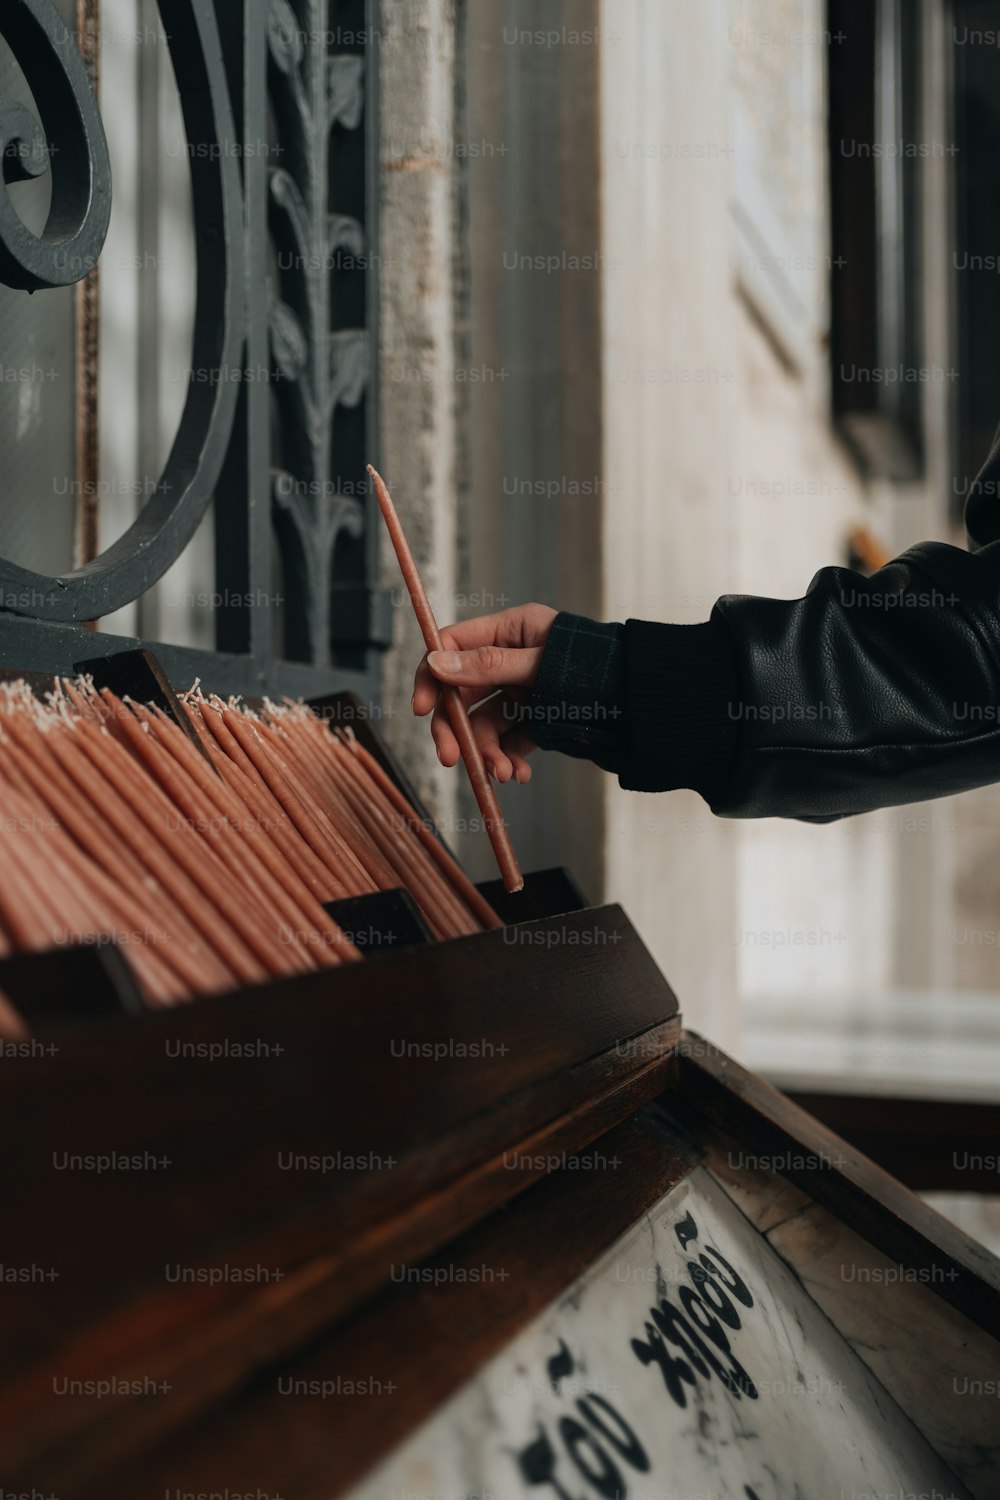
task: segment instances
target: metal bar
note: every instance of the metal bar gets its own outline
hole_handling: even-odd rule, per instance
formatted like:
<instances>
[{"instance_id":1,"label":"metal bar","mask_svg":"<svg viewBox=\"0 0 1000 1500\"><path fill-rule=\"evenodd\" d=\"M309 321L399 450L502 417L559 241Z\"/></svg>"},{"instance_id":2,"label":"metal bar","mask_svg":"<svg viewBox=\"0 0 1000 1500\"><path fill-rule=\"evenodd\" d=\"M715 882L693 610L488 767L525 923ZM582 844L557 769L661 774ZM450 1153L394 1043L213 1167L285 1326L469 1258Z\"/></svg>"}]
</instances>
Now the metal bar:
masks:
<instances>
[{"instance_id":1,"label":"metal bar","mask_svg":"<svg viewBox=\"0 0 1000 1500\"><path fill-rule=\"evenodd\" d=\"M0 616L0 668L28 673L72 674L77 663L94 657L97 640L104 652L145 649L155 652L173 686L179 690L188 688L199 677L206 689L229 695L316 698L343 691L355 692L369 715L377 718L382 710L371 699L371 678L367 672L342 669L318 669L308 664L272 659L258 666L249 654L206 651L102 632L98 637L81 625L57 623L9 615Z\"/></svg>"},{"instance_id":2,"label":"metal bar","mask_svg":"<svg viewBox=\"0 0 1000 1500\"><path fill-rule=\"evenodd\" d=\"M99 477L99 425L98 345L100 306L100 268L98 263L76 287L74 297L75 317L76 413L76 472L77 482L76 539L76 562L79 567L97 556L99 545L98 481ZM76 23L78 44L95 92L99 95L100 69L99 0L76 0Z\"/></svg>"},{"instance_id":3,"label":"metal bar","mask_svg":"<svg viewBox=\"0 0 1000 1500\"><path fill-rule=\"evenodd\" d=\"M248 418L247 453L248 565L251 599L261 592L270 599L274 591L274 537L271 494L271 398L270 383L253 381L247 387ZM247 361L250 370L270 369L271 360L268 321L268 163L264 155L251 152L246 162L244 187L247 242L246 263L248 282ZM245 63L244 134L249 143L264 143L268 130L266 17L263 0L247 0L245 27ZM276 656L275 600L270 608L251 610L249 647L257 670L265 670Z\"/></svg>"}]
</instances>

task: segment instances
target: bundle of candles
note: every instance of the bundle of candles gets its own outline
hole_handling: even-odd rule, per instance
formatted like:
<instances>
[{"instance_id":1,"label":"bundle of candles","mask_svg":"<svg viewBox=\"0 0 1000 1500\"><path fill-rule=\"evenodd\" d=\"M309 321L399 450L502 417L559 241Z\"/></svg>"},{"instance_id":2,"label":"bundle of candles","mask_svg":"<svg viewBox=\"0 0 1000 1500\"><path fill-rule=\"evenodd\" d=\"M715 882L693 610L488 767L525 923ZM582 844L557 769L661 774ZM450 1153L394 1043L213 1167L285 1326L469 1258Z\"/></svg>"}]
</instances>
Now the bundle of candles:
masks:
<instances>
[{"instance_id":1,"label":"bundle of candles","mask_svg":"<svg viewBox=\"0 0 1000 1500\"><path fill-rule=\"evenodd\" d=\"M60 681L43 702L21 681L0 685L0 837L7 867L0 888L0 954L112 939L117 942L146 1003L156 1006L359 959L365 937L344 932L323 908L325 902L402 886L412 894L434 936L445 939L501 925L499 918L372 755L348 732L334 731L302 703L265 704L260 712L193 691L182 696L192 733L159 709L123 699L83 678Z\"/></svg>"}]
</instances>

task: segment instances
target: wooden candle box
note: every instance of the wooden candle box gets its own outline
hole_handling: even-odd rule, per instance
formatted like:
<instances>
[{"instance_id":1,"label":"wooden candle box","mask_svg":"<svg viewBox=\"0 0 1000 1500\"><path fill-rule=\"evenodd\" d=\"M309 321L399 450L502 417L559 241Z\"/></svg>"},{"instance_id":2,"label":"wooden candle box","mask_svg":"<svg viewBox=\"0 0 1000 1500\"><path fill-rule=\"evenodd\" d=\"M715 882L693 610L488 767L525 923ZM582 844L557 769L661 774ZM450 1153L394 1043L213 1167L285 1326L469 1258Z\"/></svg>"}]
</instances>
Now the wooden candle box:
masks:
<instances>
[{"instance_id":1,"label":"wooden candle box","mask_svg":"<svg viewBox=\"0 0 1000 1500\"><path fill-rule=\"evenodd\" d=\"M32 1039L3 1052L4 1225L0 1373L0 1474L14 1491L36 1486L65 1499L195 1493L382 1499L405 1496L663 1495L705 1492L764 1500L804 1493L821 1460L835 1493L850 1493L878 1461L896 1464L901 1482L950 1480L956 1496L999 1494L1000 1449L988 1383L1000 1349L1000 1278L990 1257L829 1131L682 1026L676 998L619 906L588 908L563 871L531 875L521 896L488 890L508 926L471 937L429 944L393 892L358 917L375 935L364 961L149 1014L137 1009L105 949L39 957ZM352 726L412 800L405 776L348 698L317 706ZM133 696L169 695L149 661L110 665L140 675ZM32 989L9 969L0 984Z\"/></svg>"}]
</instances>

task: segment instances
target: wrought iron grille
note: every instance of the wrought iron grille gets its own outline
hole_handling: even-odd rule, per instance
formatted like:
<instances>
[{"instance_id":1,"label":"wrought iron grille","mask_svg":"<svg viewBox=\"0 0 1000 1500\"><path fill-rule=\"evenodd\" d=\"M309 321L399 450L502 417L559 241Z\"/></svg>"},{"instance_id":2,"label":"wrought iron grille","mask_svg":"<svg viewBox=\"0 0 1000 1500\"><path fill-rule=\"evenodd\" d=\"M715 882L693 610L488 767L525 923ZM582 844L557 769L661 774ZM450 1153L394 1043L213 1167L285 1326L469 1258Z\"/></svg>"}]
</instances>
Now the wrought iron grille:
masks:
<instances>
[{"instance_id":1,"label":"wrought iron grille","mask_svg":"<svg viewBox=\"0 0 1000 1500\"><path fill-rule=\"evenodd\" d=\"M216 650L208 653L151 642L171 679L183 685L198 675L219 692L315 694L349 687L370 699L380 650L389 643L389 599L375 582L377 532L364 464L378 451L374 369L377 344L375 0L158 0L180 97L191 175L197 286L192 369L180 426L158 485L125 535L94 559L60 577L47 577L0 558L0 664L24 670L70 671L77 661L138 644L85 626L142 596L184 551L210 506L214 508L217 583ZM4 180L0 188L0 280L29 294L80 280L96 265L108 228L112 187L103 123L76 41L49 0L4 0L0 29L30 84L41 118L18 103L0 101ZM19 219L6 184L51 172L51 212L43 234L34 236ZM280 578L284 612L259 607Z\"/></svg>"}]
</instances>

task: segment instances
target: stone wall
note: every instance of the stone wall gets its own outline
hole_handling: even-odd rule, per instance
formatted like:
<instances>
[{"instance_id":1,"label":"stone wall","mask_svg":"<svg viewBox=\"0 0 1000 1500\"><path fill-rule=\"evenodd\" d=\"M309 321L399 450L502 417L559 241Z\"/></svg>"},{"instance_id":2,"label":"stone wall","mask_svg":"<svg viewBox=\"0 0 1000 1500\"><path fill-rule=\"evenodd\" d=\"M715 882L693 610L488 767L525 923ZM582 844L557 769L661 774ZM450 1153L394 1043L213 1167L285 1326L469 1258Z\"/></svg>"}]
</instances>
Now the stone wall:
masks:
<instances>
[{"instance_id":1,"label":"stone wall","mask_svg":"<svg viewBox=\"0 0 1000 1500\"><path fill-rule=\"evenodd\" d=\"M456 557L455 457L456 451L454 273L455 239L453 156L456 22L453 0L408 0L383 7L380 21L381 241L381 461L432 600L443 621L455 587ZM457 779L438 766L425 722L415 720L409 710L414 668L424 648L390 547L381 548L384 581L394 590L394 646L383 662L385 732L432 811L446 823L454 817Z\"/></svg>"}]
</instances>

